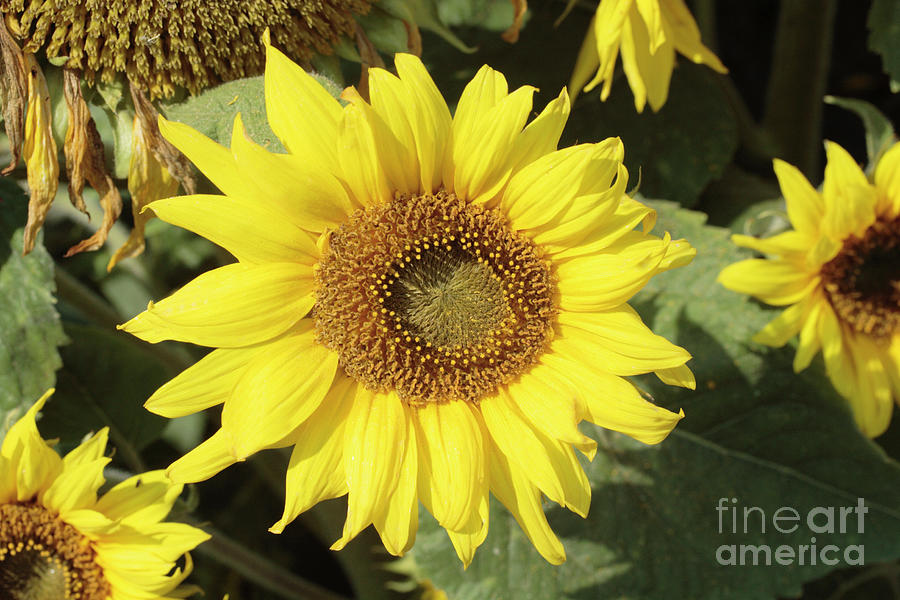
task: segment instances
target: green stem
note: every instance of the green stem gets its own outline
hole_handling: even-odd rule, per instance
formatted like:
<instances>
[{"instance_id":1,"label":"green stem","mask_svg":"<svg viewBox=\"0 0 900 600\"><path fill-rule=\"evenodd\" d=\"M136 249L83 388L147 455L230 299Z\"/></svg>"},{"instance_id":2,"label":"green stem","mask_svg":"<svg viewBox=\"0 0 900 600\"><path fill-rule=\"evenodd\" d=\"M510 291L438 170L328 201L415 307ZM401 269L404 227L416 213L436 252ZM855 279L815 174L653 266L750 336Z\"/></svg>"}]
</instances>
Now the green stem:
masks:
<instances>
[{"instance_id":1,"label":"green stem","mask_svg":"<svg viewBox=\"0 0 900 600\"><path fill-rule=\"evenodd\" d=\"M251 551L213 528L195 523L190 523L208 532L212 537L197 548L196 552L207 556L238 573L247 580L283 598L290 600L346 600L344 597L299 577L271 562L262 556Z\"/></svg>"},{"instance_id":2,"label":"green stem","mask_svg":"<svg viewBox=\"0 0 900 600\"><path fill-rule=\"evenodd\" d=\"M830 59L836 4L836 0L794 0L781 3L777 34L767 95L766 111L763 123L776 145L778 156L795 165L810 178L818 171L823 102Z\"/></svg>"}]
</instances>

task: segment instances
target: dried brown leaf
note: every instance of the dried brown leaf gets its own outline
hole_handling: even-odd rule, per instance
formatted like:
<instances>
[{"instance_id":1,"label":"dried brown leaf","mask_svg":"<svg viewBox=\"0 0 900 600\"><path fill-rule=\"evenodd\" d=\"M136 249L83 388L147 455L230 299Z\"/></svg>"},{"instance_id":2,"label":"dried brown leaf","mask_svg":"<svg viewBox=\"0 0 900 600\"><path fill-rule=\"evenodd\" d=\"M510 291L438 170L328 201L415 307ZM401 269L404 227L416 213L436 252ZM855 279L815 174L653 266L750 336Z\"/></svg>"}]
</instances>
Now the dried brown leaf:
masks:
<instances>
[{"instance_id":1,"label":"dried brown leaf","mask_svg":"<svg viewBox=\"0 0 900 600\"><path fill-rule=\"evenodd\" d=\"M4 25L0 23L0 101L3 107L4 126L10 142L11 162L0 174L7 175L13 170L20 159L24 137L25 117L28 88L28 81L22 51L12 38Z\"/></svg>"}]
</instances>

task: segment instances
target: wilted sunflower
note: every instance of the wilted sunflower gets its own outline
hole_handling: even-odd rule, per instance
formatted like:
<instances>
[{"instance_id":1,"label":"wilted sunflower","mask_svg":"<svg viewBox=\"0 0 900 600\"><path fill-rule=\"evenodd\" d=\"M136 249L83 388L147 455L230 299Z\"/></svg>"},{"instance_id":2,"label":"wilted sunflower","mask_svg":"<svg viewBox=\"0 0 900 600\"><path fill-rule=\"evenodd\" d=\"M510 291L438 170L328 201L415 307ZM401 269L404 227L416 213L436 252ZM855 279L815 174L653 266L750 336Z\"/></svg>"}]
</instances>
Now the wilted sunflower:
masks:
<instances>
[{"instance_id":1,"label":"wilted sunflower","mask_svg":"<svg viewBox=\"0 0 900 600\"><path fill-rule=\"evenodd\" d=\"M702 44L696 23L682 0L600 0L579 54L569 85L569 91L573 98L582 90L589 91L602 83L601 100L606 100L610 93L617 57L621 48L623 69L634 96L636 110L641 113L648 100L653 111L658 111L666 102L671 75L674 68L676 51L696 63L705 64L721 74L728 71L711 51Z\"/></svg>"},{"instance_id":2,"label":"wilted sunflower","mask_svg":"<svg viewBox=\"0 0 900 600\"><path fill-rule=\"evenodd\" d=\"M159 135L156 125L157 110L151 102L185 88L192 94L219 83L263 72L264 52L258 41L265 27L270 29L273 37L293 58L305 62L315 53L329 54L341 35L357 41L362 61L381 61L354 17L369 11L371 0L226 0L152 0L143 2L55 0L0 0L5 26L0 25L0 92L13 160L3 172L8 175L24 153L30 194L28 221L25 233L25 253L31 250L58 188L57 146L51 131L51 97L37 58L39 52L64 68L64 92L69 114L64 149L71 202L86 213L82 192L86 181L98 192L104 215L99 229L89 238L70 248L67 255L100 248L123 208L120 194L106 167L103 145L82 93L82 82L111 82L122 76L127 79L135 116L128 181L136 224L128 241L115 254L109 264L144 251L143 229L149 214L139 215L149 201L175 194L180 182L189 194L196 190L188 162ZM391 4L408 28L410 48L421 46L414 14L404 1Z\"/></svg>"},{"instance_id":3,"label":"wilted sunflower","mask_svg":"<svg viewBox=\"0 0 900 600\"><path fill-rule=\"evenodd\" d=\"M817 192L796 168L777 159L774 166L794 229L763 240L739 234L731 237L735 243L773 256L769 259L750 259L731 265L718 276L725 287L787 309L754 337L754 341L779 348L799 332L799 343L793 366L796 373L806 368L821 348L827 373L838 392L848 400L859 428L871 438L883 433L890 422L894 401L900 401L900 145L894 145L878 162L871 183L846 150L829 141L826 145L827 161L822 192Z\"/></svg>"},{"instance_id":4,"label":"wilted sunflower","mask_svg":"<svg viewBox=\"0 0 900 600\"><path fill-rule=\"evenodd\" d=\"M138 598L181 599L198 590L181 584L193 569L189 551L210 537L204 532L185 524L162 522L183 488L169 481L162 470L138 474L110 488L98 498L98 491L105 483L103 469L110 459L104 456L108 434L106 427L62 458L40 435L34 419L53 390L44 395L8 432L0 448L0 599L9 600L122 600ZM175 566L184 557L184 567Z\"/></svg>"},{"instance_id":5,"label":"wilted sunflower","mask_svg":"<svg viewBox=\"0 0 900 600\"><path fill-rule=\"evenodd\" d=\"M565 90L526 128L535 89L527 85L509 94L504 76L485 65L463 91L454 118L420 60L408 54L395 56L399 78L381 69L369 70L371 103L348 87L344 107L304 71L269 45L264 95L269 123L290 153L273 155L248 139L237 118L229 151L183 124L161 121L161 131L227 195L196 195L157 201L150 206L160 218L203 235L233 253L240 262L207 272L121 327L146 341L179 340L219 348L157 391L145 405L153 412L172 418L224 403L221 430L168 468L174 481L200 481L262 449L292 445L283 518L270 529L278 533L300 513L322 500L348 494L348 516L336 550L373 522L389 552L400 555L414 544L419 500L447 530L462 561L468 565L487 532L489 490L510 509L541 554L552 563L562 562L566 554L545 520L540 493L583 516L589 511L590 487L572 446L593 457L597 445L576 428L583 418L653 444L662 440L682 416L648 403L623 376L654 372L669 383L693 387L687 352L651 332L626 303L654 274L689 262L696 251L685 242L633 230L640 223L653 227L654 211L627 197L622 145L618 139L555 150L570 108Z\"/></svg>"}]
</instances>

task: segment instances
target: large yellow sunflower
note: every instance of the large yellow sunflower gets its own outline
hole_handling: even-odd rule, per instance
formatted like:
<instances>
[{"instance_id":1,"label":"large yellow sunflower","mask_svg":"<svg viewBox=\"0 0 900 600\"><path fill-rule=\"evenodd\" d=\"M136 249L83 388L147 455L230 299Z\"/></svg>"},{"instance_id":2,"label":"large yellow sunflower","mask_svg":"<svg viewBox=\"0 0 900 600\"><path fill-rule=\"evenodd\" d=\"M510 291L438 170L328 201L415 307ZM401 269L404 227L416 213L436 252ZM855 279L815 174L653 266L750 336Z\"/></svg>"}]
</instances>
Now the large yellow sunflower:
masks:
<instances>
[{"instance_id":1,"label":"large yellow sunflower","mask_svg":"<svg viewBox=\"0 0 900 600\"><path fill-rule=\"evenodd\" d=\"M163 522L183 487L168 480L162 470L138 474L112 487L98 498L98 491L105 483L103 469L110 459L104 456L108 434L106 427L62 458L39 434L35 419L52 390L33 405L26 415L10 428L0 448L0 599L9 600L138 600L183 598L197 591L193 586L180 585L192 570L189 551L210 537L204 532L185 524ZM184 557L184 567L175 566Z\"/></svg>"},{"instance_id":2,"label":"large yellow sunflower","mask_svg":"<svg viewBox=\"0 0 900 600\"><path fill-rule=\"evenodd\" d=\"M838 392L848 400L859 428L871 438L883 433L890 421L894 399L900 402L900 145L894 145L878 162L871 183L849 154L835 143L827 142L827 162L822 192L816 191L796 168L776 159L775 170L785 199L788 216L794 229L763 240L739 234L731 237L735 243L773 256L769 259L748 259L725 268L718 278L729 289L751 295L771 305L787 306L786 310L755 336L754 341L779 348L799 332L799 343L793 366L796 373L806 368L821 348L828 375Z\"/></svg>"},{"instance_id":3,"label":"large yellow sunflower","mask_svg":"<svg viewBox=\"0 0 900 600\"><path fill-rule=\"evenodd\" d=\"M624 377L654 371L666 382L693 387L686 351L653 334L626 303L654 274L689 262L696 251L687 243L634 230L641 222L652 227L654 211L627 197L622 145L618 139L555 150L570 108L565 90L526 127L535 88L525 86L509 94L504 76L485 65L464 89L454 118L420 60L408 54L395 56L399 78L382 69L370 70L370 103L348 87L344 106L277 50L267 44L265 95L269 123L290 153L273 155L248 139L238 117L229 150L182 124L161 121L161 131L227 195L174 197L150 205L159 218L201 234L232 252L239 262L205 273L121 327L146 341L179 340L219 348L157 391L145 405L156 413L172 418L224 403L221 430L168 468L174 481L198 482L262 449L292 445L283 518L270 529L276 532L320 500L349 494L347 520L336 550L373 522L389 552L400 555L414 543L419 500L448 532L462 561L468 564L487 531L489 490L510 509L542 555L555 564L566 556L542 514L541 494L583 516L589 511L590 487L572 446L593 457L597 444L576 428L583 418L653 444L662 440L682 416L648 403Z\"/></svg>"},{"instance_id":4,"label":"large yellow sunflower","mask_svg":"<svg viewBox=\"0 0 900 600\"><path fill-rule=\"evenodd\" d=\"M703 45L696 23L682 0L600 0L579 54L569 86L573 98L582 90L589 91L602 83L601 100L606 100L610 93L617 58L621 48L623 69L634 96L636 111L642 112L648 100L653 111L658 111L666 102L676 51L696 63L705 64L719 73L726 73L727 69L711 51Z\"/></svg>"}]
</instances>

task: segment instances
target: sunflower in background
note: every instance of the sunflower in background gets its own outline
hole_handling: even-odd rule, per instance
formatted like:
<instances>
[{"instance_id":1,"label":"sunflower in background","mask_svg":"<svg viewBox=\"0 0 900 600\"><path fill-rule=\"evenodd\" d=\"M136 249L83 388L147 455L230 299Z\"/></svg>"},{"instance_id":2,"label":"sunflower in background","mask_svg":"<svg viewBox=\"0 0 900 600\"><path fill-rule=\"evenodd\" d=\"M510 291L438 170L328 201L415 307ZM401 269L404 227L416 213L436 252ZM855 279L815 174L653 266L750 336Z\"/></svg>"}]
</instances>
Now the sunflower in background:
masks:
<instances>
[{"instance_id":1,"label":"sunflower in background","mask_svg":"<svg viewBox=\"0 0 900 600\"><path fill-rule=\"evenodd\" d=\"M698 64L705 64L719 73L726 73L727 69L711 51L702 44L698 28L692 16L682 0L600 0L577 59L568 88L573 100L583 89L586 93L602 83L601 100L605 101L610 94L618 54L621 50L623 69L634 96L635 108L640 114L648 101L653 112L660 110L666 101L677 52Z\"/></svg>"},{"instance_id":2,"label":"sunflower in background","mask_svg":"<svg viewBox=\"0 0 900 600\"><path fill-rule=\"evenodd\" d=\"M176 599L185 597L199 591L195 586L181 585L193 568L189 551L210 537L203 531L185 524L163 522L183 487L168 480L162 470L138 474L115 485L98 498L98 490L106 483L103 472L110 459L104 455L109 429L104 428L62 458L40 435L34 420L53 390L49 391L8 431L0 448L0 598L7 600L124 600L138 598Z\"/></svg>"},{"instance_id":3,"label":"sunflower in background","mask_svg":"<svg viewBox=\"0 0 900 600\"><path fill-rule=\"evenodd\" d=\"M290 153L273 155L247 138L238 117L228 150L187 126L161 119L160 130L226 194L173 197L148 206L162 219L202 235L236 255L238 262L203 274L121 327L146 341L178 340L218 348L160 389L146 402L147 409L171 419L224 403L221 430L168 468L174 481L199 482L265 448L294 446L287 473L285 511L270 531L281 532L295 517L320 501L348 494L348 516L336 550L373 523L390 553L401 555L414 544L419 500L446 530L466 566L487 534L489 491L512 512L541 555L556 565L566 558L543 513L541 494L585 517L591 488L573 449L593 458L597 444L576 427L585 419L651 444L662 441L683 415L649 403L624 377L653 371L666 383L694 388L686 351L651 332L626 302L655 274L689 263L696 251L685 241L651 235L655 212L627 196L622 144L618 138L556 150L570 107L565 89L526 127L535 89L527 85L509 94L505 77L485 65L464 90L453 117L423 64L411 54L396 55L397 77L380 68L369 71L370 102L348 87L344 106L282 53L267 44L265 99L269 123Z\"/></svg>"},{"instance_id":4,"label":"sunflower in background","mask_svg":"<svg viewBox=\"0 0 900 600\"><path fill-rule=\"evenodd\" d=\"M733 234L734 243L772 256L767 259L749 259L726 267L718 278L730 290L751 295L769 304L788 308L753 338L757 342L780 348L799 333L799 342L793 366L796 373L806 368L821 348L828 376L838 392L848 400L858 426L869 438L879 436L889 425L895 401L900 401L900 144L895 144L877 161L872 182L843 148L833 142L826 142L827 161L822 192L815 190L797 168L776 159L775 170L787 207L788 217L794 229L765 239Z\"/></svg>"},{"instance_id":5,"label":"sunflower in background","mask_svg":"<svg viewBox=\"0 0 900 600\"><path fill-rule=\"evenodd\" d=\"M144 251L144 225L151 215L140 211L148 202L175 194L180 184L190 194L197 189L189 162L158 133L156 101L186 89L192 95L219 83L262 73L265 53L258 40L267 26L274 40L293 58L307 65L314 54L330 54L341 39L352 39L363 65L382 63L375 48L356 19L371 10L371 0L206 1L202 0L128 2L109 0L88 3L75 1L1 0L0 7L5 26L0 26L0 94L13 159L3 173L8 175L24 157L30 196L24 252L30 252L56 193L59 179L58 148L51 130L51 96L38 59L39 54L62 68L68 124L63 148L70 200L81 212L87 212L82 195L85 183L97 190L104 213L100 228L89 238L68 249L67 256L101 247L122 209L122 199L108 167L103 144L82 92L83 85L126 79L134 115L131 137L131 159L127 174L135 224L129 239L111 258L109 269L122 259ZM422 44L417 21L461 47L421 2L385 1L386 15L401 20L407 29L409 50L419 52ZM517 0L512 35L518 31L526 3Z\"/></svg>"}]
</instances>

